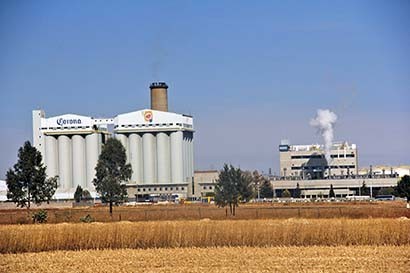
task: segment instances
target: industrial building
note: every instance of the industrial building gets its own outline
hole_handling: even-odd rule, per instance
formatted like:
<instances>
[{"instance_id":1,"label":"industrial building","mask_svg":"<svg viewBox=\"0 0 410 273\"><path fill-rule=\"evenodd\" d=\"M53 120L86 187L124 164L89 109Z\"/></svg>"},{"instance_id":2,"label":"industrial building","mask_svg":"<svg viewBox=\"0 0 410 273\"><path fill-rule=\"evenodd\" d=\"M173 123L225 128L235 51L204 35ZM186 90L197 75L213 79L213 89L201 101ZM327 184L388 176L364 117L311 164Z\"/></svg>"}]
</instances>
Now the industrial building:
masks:
<instances>
[{"instance_id":1,"label":"industrial building","mask_svg":"<svg viewBox=\"0 0 410 273\"><path fill-rule=\"evenodd\" d=\"M92 182L95 176L95 169L102 146L109 137L115 137L122 143L126 150L127 162L131 164L132 170L132 178L126 182L128 195L131 200L135 197L146 198L150 196L169 196L188 197L193 194L192 190L194 183L193 137L194 129L192 116L168 112L168 86L162 82L150 84L151 98L151 108L128 113L120 114L113 118L99 118L70 114L46 118L44 110L33 110L33 144L42 154L48 177L58 176L58 187L55 197L59 199L72 199L75 188L79 185L88 190L95 196L95 190ZM108 129L113 127L112 132Z\"/></svg>"},{"instance_id":2,"label":"industrial building","mask_svg":"<svg viewBox=\"0 0 410 273\"><path fill-rule=\"evenodd\" d=\"M361 187L365 184L370 190L370 195L382 188L387 188L396 186L398 181L398 174L391 167L388 172L374 172L371 167L366 173L359 173L357 145L344 142L339 142L333 143L330 152L330 162L326 159L324 146L319 144L313 145L291 145L288 140L283 140L279 146L280 168L280 175L276 177L272 175L271 180L275 196L280 197L284 190L288 190L292 192L299 188L302 197L308 198L327 197L332 184L336 197L343 197L355 195L361 195Z\"/></svg>"},{"instance_id":3,"label":"industrial building","mask_svg":"<svg viewBox=\"0 0 410 273\"><path fill-rule=\"evenodd\" d=\"M358 174L358 161L357 146L354 144L349 144L346 142L333 143L330 152L330 162L327 162L323 145L290 145L288 141L282 141L279 146L280 162L280 175L284 177L299 177L303 179L321 179L333 176L352 176Z\"/></svg>"}]
</instances>

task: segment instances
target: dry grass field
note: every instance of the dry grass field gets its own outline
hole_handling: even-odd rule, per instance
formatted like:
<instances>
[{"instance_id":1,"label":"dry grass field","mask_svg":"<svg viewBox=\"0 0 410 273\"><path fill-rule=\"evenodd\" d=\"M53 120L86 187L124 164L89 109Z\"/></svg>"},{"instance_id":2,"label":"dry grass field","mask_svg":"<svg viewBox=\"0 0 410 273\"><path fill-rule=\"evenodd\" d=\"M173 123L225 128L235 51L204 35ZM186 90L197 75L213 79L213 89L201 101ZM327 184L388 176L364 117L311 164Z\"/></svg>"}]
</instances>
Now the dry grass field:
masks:
<instances>
[{"instance_id":1,"label":"dry grass field","mask_svg":"<svg viewBox=\"0 0 410 273\"><path fill-rule=\"evenodd\" d=\"M325 246L293 247L268 247L264 248L254 247L191 248L133 249L70 251L62 251L0 255L0 272L109 272L260 272L410 272L410 246L345 246L331 247Z\"/></svg>"},{"instance_id":2,"label":"dry grass field","mask_svg":"<svg viewBox=\"0 0 410 273\"><path fill-rule=\"evenodd\" d=\"M255 247L290 246L344 246L367 245L379 246L386 245L397 246L410 245L410 221L407 217L402 219L298 219L276 220L241 220L233 221L229 220L219 221L208 220L198 221L165 221L96 223L87 224L83 223L74 224L70 223L35 225L0 225L0 253L37 252L44 251L65 250L145 248L214 247L250 246Z\"/></svg>"},{"instance_id":3,"label":"dry grass field","mask_svg":"<svg viewBox=\"0 0 410 273\"><path fill-rule=\"evenodd\" d=\"M227 216L224 208L218 208L213 205L200 205L196 204L184 205L148 205L115 207L114 212L111 218L106 207L64 208L47 208L49 223L75 222L79 223L81 218L89 214L94 219L99 222L108 222L124 220L129 221L147 221L170 220L196 220L207 218L214 220L235 219L260 219L315 218L392 218L405 217L410 218L410 209L406 209L406 203L400 202L342 202L338 203L334 202L304 203L287 203L245 204L240 206L237 210L237 215L234 217ZM26 224L31 222L25 209L2 209L0 212L0 224Z\"/></svg>"}]
</instances>

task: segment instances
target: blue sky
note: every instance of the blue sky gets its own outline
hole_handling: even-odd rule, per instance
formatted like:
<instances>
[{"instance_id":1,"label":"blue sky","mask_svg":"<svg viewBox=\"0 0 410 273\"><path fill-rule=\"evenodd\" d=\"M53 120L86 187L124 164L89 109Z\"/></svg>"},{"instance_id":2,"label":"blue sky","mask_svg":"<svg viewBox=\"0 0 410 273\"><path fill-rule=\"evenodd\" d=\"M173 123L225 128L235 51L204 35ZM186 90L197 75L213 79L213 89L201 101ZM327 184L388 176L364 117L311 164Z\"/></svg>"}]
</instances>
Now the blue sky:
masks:
<instances>
[{"instance_id":1,"label":"blue sky","mask_svg":"<svg viewBox=\"0 0 410 273\"><path fill-rule=\"evenodd\" d=\"M279 167L277 147L281 139L288 138L294 144L322 143L321 138L308 123L318 108L331 108L339 117L335 130L335 139L356 143L359 147L360 165L379 164L410 164L410 15L410 1L405 1L131 1L0 1L0 125L0 179L16 159L17 148L26 140L32 140L31 110L43 108L48 116L72 113L102 117L111 117L117 114L149 107L149 84L153 81L166 81L169 86L170 111L193 114L196 128L195 143L195 169L220 168L225 161L247 169L256 169L267 172L269 167L276 171Z\"/></svg>"}]
</instances>

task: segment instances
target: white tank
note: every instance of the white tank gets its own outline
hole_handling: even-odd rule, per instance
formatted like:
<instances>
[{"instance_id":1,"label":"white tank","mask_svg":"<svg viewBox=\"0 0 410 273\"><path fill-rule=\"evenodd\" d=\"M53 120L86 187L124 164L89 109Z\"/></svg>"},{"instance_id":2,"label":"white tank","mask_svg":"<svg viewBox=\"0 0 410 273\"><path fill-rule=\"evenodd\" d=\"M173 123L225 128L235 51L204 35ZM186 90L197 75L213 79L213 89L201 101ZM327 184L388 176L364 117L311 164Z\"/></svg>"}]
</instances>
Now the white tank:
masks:
<instances>
[{"instance_id":1,"label":"white tank","mask_svg":"<svg viewBox=\"0 0 410 273\"><path fill-rule=\"evenodd\" d=\"M172 183L182 183L184 179L183 176L183 135L182 131L178 131L176 132L172 132L170 136L171 142L171 177Z\"/></svg>"},{"instance_id":2,"label":"white tank","mask_svg":"<svg viewBox=\"0 0 410 273\"><path fill-rule=\"evenodd\" d=\"M128 138L129 142L129 149L130 161L132 169L132 174L131 181L132 183L141 184L143 180L143 174L142 153L143 155L142 146L142 138L139 134L135 133L131 133Z\"/></svg>"},{"instance_id":3,"label":"white tank","mask_svg":"<svg viewBox=\"0 0 410 273\"><path fill-rule=\"evenodd\" d=\"M155 167L156 163L155 144L155 136L151 133L144 133L142 137L143 147L143 183L146 184L151 184L156 182Z\"/></svg>"},{"instance_id":4,"label":"white tank","mask_svg":"<svg viewBox=\"0 0 410 273\"><path fill-rule=\"evenodd\" d=\"M46 171L48 177L52 177L57 176L59 175L58 166L58 160L59 162L58 153L58 142L56 137L52 136L45 136L45 163L47 168Z\"/></svg>"},{"instance_id":5,"label":"white tank","mask_svg":"<svg viewBox=\"0 0 410 273\"><path fill-rule=\"evenodd\" d=\"M95 172L96 174L95 168L97 164L99 155L100 154L99 139L99 134L95 133L91 134L90 134L85 137L86 147L86 188L90 190L94 189L93 179L95 178Z\"/></svg>"},{"instance_id":6,"label":"white tank","mask_svg":"<svg viewBox=\"0 0 410 273\"><path fill-rule=\"evenodd\" d=\"M170 160L171 162L170 153L170 140L168 135L164 132L161 132L156 135L157 145L157 163L158 183L163 183L161 184L170 183L171 181L171 165Z\"/></svg>"},{"instance_id":7,"label":"white tank","mask_svg":"<svg viewBox=\"0 0 410 273\"><path fill-rule=\"evenodd\" d=\"M129 155L128 138L126 134L116 134L115 137L117 139L121 142L125 149L126 153L126 159L127 157L126 162L129 163L130 163Z\"/></svg>"},{"instance_id":8,"label":"white tank","mask_svg":"<svg viewBox=\"0 0 410 273\"><path fill-rule=\"evenodd\" d=\"M60 184L63 189L67 190L72 188L72 157L71 140L68 136L64 135L60 135L58 138L58 147L59 169L59 174Z\"/></svg>"},{"instance_id":9,"label":"white tank","mask_svg":"<svg viewBox=\"0 0 410 273\"><path fill-rule=\"evenodd\" d=\"M86 174L86 159L85 138L81 135L74 135L72 136L72 140L73 170L73 187L76 188L79 184L83 189L87 187L86 180L87 179Z\"/></svg>"}]
</instances>

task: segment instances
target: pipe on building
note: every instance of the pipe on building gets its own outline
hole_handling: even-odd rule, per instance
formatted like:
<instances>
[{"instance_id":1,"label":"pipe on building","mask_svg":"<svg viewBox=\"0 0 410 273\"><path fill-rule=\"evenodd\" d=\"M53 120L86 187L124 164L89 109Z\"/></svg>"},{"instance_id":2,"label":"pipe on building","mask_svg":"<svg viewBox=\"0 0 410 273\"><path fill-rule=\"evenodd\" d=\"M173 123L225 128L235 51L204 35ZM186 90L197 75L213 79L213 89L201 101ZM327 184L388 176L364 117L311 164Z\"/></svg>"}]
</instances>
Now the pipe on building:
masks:
<instances>
[{"instance_id":1,"label":"pipe on building","mask_svg":"<svg viewBox=\"0 0 410 273\"><path fill-rule=\"evenodd\" d=\"M171 159L170 152L170 142L169 137L166 132L161 132L156 135L157 145L157 157L158 183L164 184L166 183L170 183L171 181L171 167L170 163Z\"/></svg>"},{"instance_id":2,"label":"pipe on building","mask_svg":"<svg viewBox=\"0 0 410 273\"><path fill-rule=\"evenodd\" d=\"M156 165L155 140L155 136L151 133L144 133L142 137L143 149L143 183L146 184L151 184L156 183Z\"/></svg>"},{"instance_id":3,"label":"pipe on building","mask_svg":"<svg viewBox=\"0 0 410 273\"><path fill-rule=\"evenodd\" d=\"M46 173L48 177L52 177L57 176L59 175L58 164L59 159L58 154L58 142L56 137L52 136L45 136L45 157Z\"/></svg>"},{"instance_id":4,"label":"pipe on building","mask_svg":"<svg viewBox=\"0 0 410 273\"><path fill-rule=\"evenodd\" d=\"M73 135L72 137L72 141L73 173L73 188L77 188L77 185L81 186L82 188L86 188L87 185L86 180L87 179L86 174L86 161L85 142L85 138L81 135Z\"/></svg>"},{"instance_id":5,"label":"pipe on building","mask_svg":"<svg viewBox=\"0 0 410 273\"><path fill-rule=\"evenodd\" d=\"M94 185L93 182L96 173L95 168L98 162L98 158L100 153L99 137L99 134L95 133L91 134L90 134L85 137L86 155L86 163L87 161L86 168L86 188L90 190L94 189Z\"/></svg>"},{"instance_id":6,"label":"pipe on building","mask_svg":"<svg viewBox=\"0 0 410 273\"><path fill-rule=\"evenodd\" d=\"M58 147L59 169L59 173L60 185L61 185L63 189L67 190L72 188L72 156L71 139L66 135L60 135L58 138Z\"/></svg>"},{"instance_id":7,"label":"pipe on building","mask_svg":"<svg viewBox=\"0 0 410 273\"><path fill-rule=\"evenodd\" d=\"M184 181L183 174L183 132L181 131L175 131L177 132L172 132L170 136L171 144L171 177L172 183L181 183Z\"/></svg>"},{"instance_id":8,"label":"pipe on building","mask_svg":"<svg viewBox=\"0 0 410 273\"><path fill-rule=\"evenodd\" d=\"M142 183L143 179L143 161L142 156L143 152L142 147L142 138L139 134L135 133L131 133L128 138L129 140L129 154L132 171L131 182L134 183L138 184Z\"/></svg>"}]
</instances>

